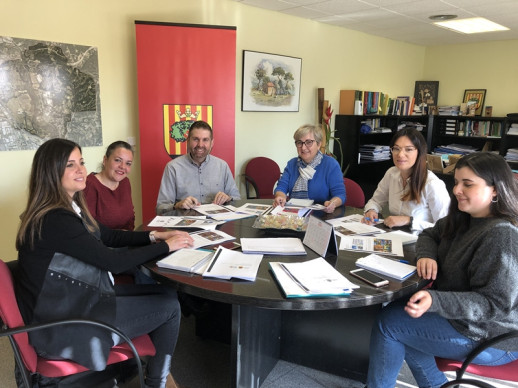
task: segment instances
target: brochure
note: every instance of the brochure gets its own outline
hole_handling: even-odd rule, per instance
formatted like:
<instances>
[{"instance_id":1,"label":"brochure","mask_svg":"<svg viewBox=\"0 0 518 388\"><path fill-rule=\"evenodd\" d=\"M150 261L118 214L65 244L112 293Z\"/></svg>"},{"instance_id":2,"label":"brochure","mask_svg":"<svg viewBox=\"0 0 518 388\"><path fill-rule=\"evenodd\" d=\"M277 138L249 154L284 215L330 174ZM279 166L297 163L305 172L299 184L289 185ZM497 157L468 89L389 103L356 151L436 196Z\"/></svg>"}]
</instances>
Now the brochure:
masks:
<instances>
[{"instance_id":1,"label":"brochure","mask_svg":"<svg viewBox=\"0 0 518 388\"><path fill-rule=\"evenodd\" d=\"M251 281L255 281L257 274L263 255L259 254L245 254L241 252L227 249L220 246L214 255L203 275L205 277L217 278L229 280L233 278Z\"/></svg>"},{"instance_id":2,"label":"brochure","mask_svg":"<svg viewBox=\"0 0 518 388\"><path fill-rule=\"evenodd\" d=\"M260 204L247 203L237 208L236 207L236 211L242 213L246 213L254 215L260 215L272 208L272 205Z\"/></svg>"},{"instance_id":3,"label":"brochure","mask_svg":"<svg viewBox=\"0 0 518 388\"><path fill-rule=\"evenodd\" d=\"M334 219L326 221L333 225L335 232L341 236L360 235L370 235L374 234L385 233L385 231L381 229L371 225L363 224L364 223L354 221L350 222L346 222Z\"/></svg>"},{"instance_id":4,"label":"brochure","mask_svg":"<svg viewBox=\"0 0 518 388\"><path fill-rule=\"evenodd\" d=\"M216 226L225 223L222 221L218 221L211 219L209 219L205 216L192 216L188 217L172 216L157 216L147 225L150 227L177 228L200 228L206 230L212 230L216 228Z\"/></svg>"},{"instance_id":5,"label":"brochure","mask_svg":"<svg viewBox=\"0 0 518 388\"><path fill-rule=\"evenodd\" d=\"M180 249L160 260L156 264L158 267L194 273L208 263L214 254L214 252L201 250L189 249Z\"/></svg>"},{"instance_id":6,"label":"brochure","mask_svg":"<svg viewBox=\"0 0 518 388\"><path fill-rule=\"evenodd\" d=\"M320 257L309 261L298 263L293 263L271 262L269 264L274 276L280 285L284 293L287 298L302 297L318 297L341 296L348 296L352 291L359 286L351 282L340 273L324 259Z\"/></svg>"},{"instance_id":7,"label":"brochure","mask_svg":"<svg viewBox=\"0 0 518 388\"><path fill-rule=\"evenodd\" d=\"M193 208L198 212L211 218L220 221L226 221L239 219L254 216L248 213L242 213L238 212L234 206L225 206L213 204L204 204Z\"/></svg>"},{"instance_id":8,"label":"brochure","mask_svg":"<svg viewBox=\"0 0 518 388\"><path fill-rule=\"evenodd\" d=\"M243 253L256 253L272 255L305 255L307 254L304 248L302 241L298 238L240 238Z\"/></svg>"},{"instance_id":9,"label":"brochure","mask_svg":"<svg viewBox=\"0 0 518 388\"><path fill-rule=\"evenodd\" d=\"M373 254L368 255L368 256L361 258L356 261L357 266L395 279L402 280L406 279L416 272L416 266L400 262L400 261Z\"/></svg>"},{"instance_id":10,"label":"brochure","mask_svg":"<svg viewBox=\"0 0 518 388\"><path fill-rule=\"evenodd\" d=\"M384 235L374 237L368 236L342 236L340 240L340 249L343 250L360 251L399 256L404 256L403 247L401 240L396 240L384 238Z\"/></svg>"},{"instance_id":11,"label":"brochure","mask_svg":"<svg viewBox=\"0 0 518 388\"><path fill-rule=\"evenodd\" d=\"M235 237L231 236L226 233L216 229L217 230L204 230L190 233L190 236L194 239L193 245L193 249L195 249L210 245L216 245L226 241L230 241L235 239Z\"/></svg>"}]
</instances>

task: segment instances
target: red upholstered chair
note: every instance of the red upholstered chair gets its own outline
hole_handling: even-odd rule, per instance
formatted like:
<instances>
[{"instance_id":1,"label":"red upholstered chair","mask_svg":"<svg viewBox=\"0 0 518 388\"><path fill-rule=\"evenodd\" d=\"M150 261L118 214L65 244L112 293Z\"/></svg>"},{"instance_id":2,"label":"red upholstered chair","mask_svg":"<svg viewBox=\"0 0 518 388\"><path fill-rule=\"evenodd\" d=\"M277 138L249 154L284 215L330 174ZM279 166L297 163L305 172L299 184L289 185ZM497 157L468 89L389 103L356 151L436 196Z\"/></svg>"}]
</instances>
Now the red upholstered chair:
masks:
<instances>
[{"instance_id":1,"label":"red upholstered chair","mask_svg":"<svg viewBox=\"0 0 518 388\"><path fill-rule=\"evenodd\" d=\"M271 159L264 157L255 157L248 162L245 169L245 184L247 199L255 199L259 198L263 199L274 198L274 192L273 194L274 187L281 174L280 169L277 163ZM251 196L250 189L250 185L252 186L255 192L255 196Z\"/></svg>"},{"instance_id":2,"label":"red upholstered chair","mask_svg":"<svg viewBox=\"0 0 518 388\"><path fill-rule=\"evenodd\" d=\"M358 183L348 178L344 178L344 183L346 191L346 199L345 206L347 206L359 208L363 208L365 205L365 196L363 190Z\"/></svg>"},{"instance_id":3,"label":"red upholstered chair","mask_svg":"<svg viewBox=\"0 0 518 388\"><path fill-rule=\"evenodd\" d=\"M81 319L73 319L34 325L25 325L19 310L15 296L12 273L10 268L15 269L18 262L14 261L7 264L0 259L0 317L3 323L0 337L8 336L14 353L17 367L21 374L21 378L26 388L32 387L31 380L39 375L51 378L63 378L63 383L67 378L76 381L81 377L93 379L95 375L104 372L93 372L82 366L70 360L54 360L46 359L37 355L35 350L29 342L28 332L58 325L73 324L89 324L105 328L115 333L125 340L126 342L112 348L108 360L108 365L119 363L132 359L136 362L142 388L144 383L141 360L139 356L151 356L155 354L155 348L147 334L131 340L123 333L114 327L100 322ZM83 376L79 376L82 372Z\"/></svg>"},{"instance_id":4,"label":"red upholstered chair","mask_svg":"<svg viewBox=\"0 0 518 388\"><path fill-rule=\"evenodd\" d=\"M484 366L471 363L476 356L485 349L493 346L498 343L503 342L509 339L518 337L518 331L512 331L483 342L470 353L464 362L435 357L438 367L442 371L456 371L456 379L444 385L445 388L461 384L464 380L471 380L463 378L465 372L480 376L502 380L518 382L518 360L510 363L498 366ZM477 385L473 382L467 381L467 384L483 387L494 387L487 383L481 385Z\"/></svg>"}]
</instances>

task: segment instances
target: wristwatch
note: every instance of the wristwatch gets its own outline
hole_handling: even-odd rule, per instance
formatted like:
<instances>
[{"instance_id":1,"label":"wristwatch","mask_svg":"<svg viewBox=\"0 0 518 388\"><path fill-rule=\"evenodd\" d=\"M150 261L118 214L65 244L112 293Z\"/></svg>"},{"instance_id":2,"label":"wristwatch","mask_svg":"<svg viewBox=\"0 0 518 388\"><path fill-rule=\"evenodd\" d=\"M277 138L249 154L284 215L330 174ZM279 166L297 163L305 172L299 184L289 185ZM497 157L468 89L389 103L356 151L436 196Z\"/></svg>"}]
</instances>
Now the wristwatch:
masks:
<instances>
[{"instance_id":1,"label":"wristwatch","mask_svg":"<svg viewBox=\"0 0 518 388\"><path fill-rule=\"evenodd\" d=\"M156 243L157 241L155 235L156 231L154 230L149 233L149 238L152 244Z\"/></svg>"}]
</instances>

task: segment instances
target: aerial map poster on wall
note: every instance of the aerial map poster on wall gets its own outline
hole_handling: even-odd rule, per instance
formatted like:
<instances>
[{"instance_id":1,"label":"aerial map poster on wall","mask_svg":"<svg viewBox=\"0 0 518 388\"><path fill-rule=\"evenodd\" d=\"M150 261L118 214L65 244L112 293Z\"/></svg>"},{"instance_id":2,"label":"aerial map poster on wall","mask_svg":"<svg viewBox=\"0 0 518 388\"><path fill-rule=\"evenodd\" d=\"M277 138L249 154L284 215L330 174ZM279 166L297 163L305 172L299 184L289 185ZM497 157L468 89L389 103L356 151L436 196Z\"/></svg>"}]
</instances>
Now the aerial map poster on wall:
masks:
<instances>
[{"instance_id":1,"label":"aerial map poster on wall","mask_svg":"<svg viewBox=\"0 0 518 388\"><path fill-rule=\"evenodd\" d=\"M36 149L46 140L59 137L75 141L83 147L102 145L102 132L99 90L98 52L96 47L9 37L0 37L0 151L11 151Z\"/></svg>"},{"instance_id":2,"label":"aerial map poster on wall","mask_svg":"<svg viewBox=\"0 0 518 388\"><path fill-rule=\"evenodd\" d=\"M236 27L134 21L136 29L138 91L139 111L143 220L150 220L154 217L157 197L163 171L166 164L173 158L186 153L186 141L190 124L198 120L204 120L212 126L214 135L214 145L212 154L226 161L234 174L235 150L234 128L235 124L235 76L236 54Z\"/></svg>"}]
</instances>

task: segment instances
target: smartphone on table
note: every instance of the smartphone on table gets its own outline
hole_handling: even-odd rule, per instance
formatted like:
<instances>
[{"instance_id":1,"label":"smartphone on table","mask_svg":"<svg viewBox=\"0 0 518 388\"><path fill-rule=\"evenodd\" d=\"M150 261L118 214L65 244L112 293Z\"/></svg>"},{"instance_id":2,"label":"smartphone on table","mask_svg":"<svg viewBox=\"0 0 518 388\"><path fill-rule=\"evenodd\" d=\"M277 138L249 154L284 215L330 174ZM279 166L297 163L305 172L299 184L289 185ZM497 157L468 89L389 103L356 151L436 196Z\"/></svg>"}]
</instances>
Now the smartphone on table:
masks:
<instances>
[{"instance_id":1,"label":"smartphone on table","mask_svg":"<svg viewBox=\"0 0 518 388\"><path fill-rule=\"evenodd\" d=\"M386 285L390 282L388 280L381 277L374 273L364 269L360 268L361 269L350 270L350 274L358 278L375 287L381 287Z\"/></svg>"}]
</instances>

